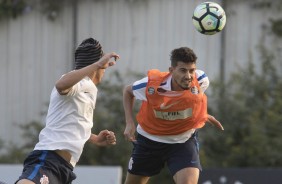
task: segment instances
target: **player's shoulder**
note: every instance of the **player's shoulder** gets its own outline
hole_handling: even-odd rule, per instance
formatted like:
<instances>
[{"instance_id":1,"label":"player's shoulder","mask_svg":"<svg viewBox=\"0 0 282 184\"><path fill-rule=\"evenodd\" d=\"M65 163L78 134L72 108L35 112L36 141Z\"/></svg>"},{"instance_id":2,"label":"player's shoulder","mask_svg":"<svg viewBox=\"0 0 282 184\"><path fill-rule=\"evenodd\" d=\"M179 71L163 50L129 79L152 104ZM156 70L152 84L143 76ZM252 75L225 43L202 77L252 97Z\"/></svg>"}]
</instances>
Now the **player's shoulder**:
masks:
<instances>
[{"instance_id":1,"label":"player's shoulder","mask_svg":"<svg viewBox=\"0 0 282 184\"><path fill-rule=\"evenodd\" d=\"M210 81L209 83L209 79L205 72L202 70L198 70L197 68L196 72L196 76L199 83L203 92L206 92L204 91L208 88Z\"/></svg>"},{"instance_id":2,"label":"player's shoulder","mask_svg":"<svg viewBox=\"0 0 282 184\"><path fill-rule=\"evenodd\" d=\"M205 79L203 80L208 80L208 77L204 71L202 70L197 69L197 70L195 71L196 75L198 81Z\"/></svg>"},{"instance_id":3,"label":"player's shoulder","mask_svg":"<svg viewBox=\"0 0 282 184\"><path fill-rule=\"evenodd\" d=\"M136 90L141 88L145 88L148 82L148 77L145 77L141 79L134 82L132 86L133 86L133 90Z\"/></svg>"},{"instance_id":4,"label":"player's shoulder","mask_svg":"<svg viewBox=\"0 0 282 184\"><path fill-rule=\"evenodd\" d=\"M202 70L196 69L195 74L196 72L197 77L198 76L206 75L204 71Z\"/></svg>"}]
</instances>

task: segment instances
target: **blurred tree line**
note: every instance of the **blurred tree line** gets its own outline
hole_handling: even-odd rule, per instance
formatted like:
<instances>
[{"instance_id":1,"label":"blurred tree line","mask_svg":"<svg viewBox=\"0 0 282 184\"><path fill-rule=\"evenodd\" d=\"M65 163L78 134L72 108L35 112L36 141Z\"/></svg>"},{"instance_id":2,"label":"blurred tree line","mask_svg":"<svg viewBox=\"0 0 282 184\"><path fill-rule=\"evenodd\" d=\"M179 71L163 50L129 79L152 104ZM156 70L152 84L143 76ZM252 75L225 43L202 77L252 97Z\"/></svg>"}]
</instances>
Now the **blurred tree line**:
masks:
<instances>
[{"instance_id":1,"label":"blurred tree line","mask_svg":"<svg viewBox=\"0 0 282 184\"><path fill-rule=\"evenodd\" d=\"M0 20L11 18L16 18L23 15L35 10L39 10L42 14L46 15L48 19L54 21L66 3L70 4L78 0L70 0L72 1L66 0L16 0L0 0Z\"/></svg>"},{"instance_id":2,"label":"blurred tree line","mask_svg":"<svg viewBox=\"0 0 282 184\"><path fill-rule=\"evenodd\" d=\"M210 104L210 112L216 116L222 122L225 129L224 133L217 132L215 129L203 129L202 134L202 141L204 146L201 153L202 157L202 163L208 167L282 167L282 158L281 154L282 150L282 132L282 76L278 71L274 62L275 56L272 52L260 44L259 49L261 56L261 60L256 62L261 63L259 68L255 63L251 62L246 66L239 68L237 72L232 74L229 81L225 84L217 82L212 83L212 97L216 103ZM260 71L256 69L260 68Z\"/></svg>"},{"instance_id":3,"label":"blurred tree line","mask_svg":"<svg viewBox=\"0 0 282 184\"><path fill-rule=\"evenodd\" d=\"M209 113L213 115L222 122L225 129L224 131L220 131L216 128L208 124L198 132L201 145L200 152L203 168L258 167L282 167L282 159L281 155L282 149L282 125L282 81L281 74L278 73L273 62L274 56L272 53L261 46L260 50L262 54L261 61L261 71L256 70L256 64L252 62L232 74L229 81L223 84L218 81L213 81L209 89L211 91L209 107ZM98 147L94 145L86 144L85 148L78 165L122 165L124 177L127 171L127 164L131 153L132 145L124 139L123 134L125 123L122 102L122 91L125 84L124 80L119 73L114 73L110 80L104 82L98 86L99 90L96 108L94 114L94 120L93 133L97 133L103 129L113 130L117 138L117 145L110 147ZM14 144L6 145L0 141L0 146L8 150L6 154L2 154L0 158L0 163L22 163L27 153L31 151L38 139L38 134L43 125L41 122L31 122L30 124L22 126L23 134L26 144L20 147ZM173 183L172 179L169 174L168 170L164 169L159 175L151 178L150 183ZM138 106L137 104L134 111L137 112ZM141 78L136 76L131 76L134 78Z\"/></svg>"}]
</instances>

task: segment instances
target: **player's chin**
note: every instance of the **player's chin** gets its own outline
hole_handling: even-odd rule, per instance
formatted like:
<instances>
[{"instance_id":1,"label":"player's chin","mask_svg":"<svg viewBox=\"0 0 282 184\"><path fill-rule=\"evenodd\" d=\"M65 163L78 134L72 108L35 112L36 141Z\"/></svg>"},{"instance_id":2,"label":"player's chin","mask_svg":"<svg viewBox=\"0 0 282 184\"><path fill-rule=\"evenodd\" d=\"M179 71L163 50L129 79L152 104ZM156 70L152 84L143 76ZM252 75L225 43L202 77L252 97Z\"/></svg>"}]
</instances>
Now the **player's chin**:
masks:
<instances>
[{"instance_id":1,"label":"player's chin","mask_svg":"<svg viewBox=\"0 0 282 184\"><path fill-rule=\"evenodd\" d=\"M191 83L187 84L188 83L181 85L182 89L185 90L189 90L190 88L190 84Z\"/></svg>"}]
</instances>

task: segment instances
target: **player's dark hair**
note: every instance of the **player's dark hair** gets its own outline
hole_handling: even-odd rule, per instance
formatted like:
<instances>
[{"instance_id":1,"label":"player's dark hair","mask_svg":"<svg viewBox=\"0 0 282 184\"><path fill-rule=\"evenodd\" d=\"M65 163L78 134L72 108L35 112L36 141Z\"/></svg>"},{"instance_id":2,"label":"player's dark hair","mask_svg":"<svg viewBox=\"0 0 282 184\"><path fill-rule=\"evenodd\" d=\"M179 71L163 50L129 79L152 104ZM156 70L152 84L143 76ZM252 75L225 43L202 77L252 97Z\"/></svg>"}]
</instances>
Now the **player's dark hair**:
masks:
<instances>
[{"instance_id":1,"label":"player's dark hair","mask_svg":"<svg viewBox=\"0 0 282 184\"><path fill-rule=\"evenodd\" d=\"M84 40L83 40L81 44L78 47L75 52L75 70L80 69L96 62L103 56L103 52L102 47L98 41L92 38L88 38Z\"/></svg>"},{"instance_id":2,"label":"player's dark hair","mask_svg":"<svg viewBox=\"0 0 282 184\"><path fill-rule=\"evenodd\" d=\"M181 48L177 48L171 51L170 59L171 61L171 66L175 67L176 65L177 67L177 62L182 61L180 62L189 63L196 63L197 57L193 50L187 47L179 47Z\"/></svg>"}]
</instances>

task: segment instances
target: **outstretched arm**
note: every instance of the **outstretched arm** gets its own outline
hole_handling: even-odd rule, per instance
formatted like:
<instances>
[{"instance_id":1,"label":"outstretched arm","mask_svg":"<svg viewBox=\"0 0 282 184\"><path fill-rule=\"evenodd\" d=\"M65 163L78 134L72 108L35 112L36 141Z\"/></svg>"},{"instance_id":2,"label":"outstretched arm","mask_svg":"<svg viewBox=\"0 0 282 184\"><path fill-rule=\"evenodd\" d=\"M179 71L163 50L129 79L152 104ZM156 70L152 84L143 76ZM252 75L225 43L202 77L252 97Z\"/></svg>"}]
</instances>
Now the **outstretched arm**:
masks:
<instances>
[{"instance_id":1,"label":"outstretched arm","mask_svg":"<svg viewBox=\"0 0 282 184\"><path fill-rule=\"evenodd\" d=\"M92 72L96 72L100 69L105 69L116 64L114 63L116 62L109 59L114 58L115 60L119 58L119 57L120 56L113 52L114 53L109 53L104 55L101 59L94 63L86 67L76 70L70 72L64 75L57 81L55 85L57 90L61 95L65 95L66 94L70 91L71 87L87 76L90 76L94 73Z\"/></svg>"},{"instance_id":2,"label":"outstretched arm","mask_svg":"<svg viewBox=\"0 0 282 184\"><path fill-rule=\"evenodd\" d=\"M221 124L217 119L212 116L208 114L208 120L207 121L218 128L222 130L224 130L223 126Z\"/></svg>"}]
</instances>

